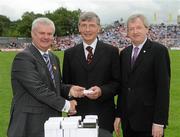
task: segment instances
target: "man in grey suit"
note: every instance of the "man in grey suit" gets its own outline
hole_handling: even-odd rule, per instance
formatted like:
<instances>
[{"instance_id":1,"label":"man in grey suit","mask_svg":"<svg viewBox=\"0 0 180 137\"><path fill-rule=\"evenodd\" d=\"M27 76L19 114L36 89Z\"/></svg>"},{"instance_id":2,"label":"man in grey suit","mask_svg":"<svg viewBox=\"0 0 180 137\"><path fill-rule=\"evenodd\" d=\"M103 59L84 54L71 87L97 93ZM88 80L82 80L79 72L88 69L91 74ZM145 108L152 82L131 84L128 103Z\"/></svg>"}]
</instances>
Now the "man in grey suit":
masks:
<instances>
[{"instance_id":1,"label":"man in grey suit","mask_svg":"<svg viewBox=\"0 0 180 137\"><path fill-rule=\"evenodd\" d=\"M79 85L86 88L86 90L91 91L85 93L85 97L81 98L76 98L78 104L77 109L77 115L85 116L86 115L98 115L98 120L100 128L104 130L112 136L113 127L113 123L115 118L115 110L114 97L117 93L119 86L119 81L120 75L119 68L120 70L119 61L119 57L118 48L112 46L103 42L98 39L98 34L101 28L100 25L100 19L95 13L91 12L85 12L80 15L79 22L79 31L83 39L83 42L65 51L64 55L63 74L63 81L68 84L74 84Z\"/></svg>"},{"instance_id":2,"label":"man in grey suit","mask_svg":"<svg viewBox=\"0 0 180 137\"><path fill-rule=\"evenodd\" d=\"M127 22L127 33L133 44L121 51L120 58L120 62L121 70L120 68L121 76L121 90L118 99L117 117L114 123L114 127L117 134L119 134L119 124L121 123L122 128L123 132L123 137L162 137L164 134L164 129L168 123L169 101L170 79L170 60L167 48L163 45L152 41L147 38L148 29L148 25L147 20L144 15L140 14L137 14L130 16Z\"/></svg>"},{"instance_id":3,"label":"man in grey suit","mask_svg":"<svg viewBox=\"0 0 180 137\"><path fill-rule=\"evenodd\" d=\"M12 84L13 96L11 110L10 119L8 131L8 137L44 137L44 124L46 120L50 117L54 117L61 116L62 111L69 113L71 115L77 113L75 108L77 104L76 100L69 101L65 99L70 95L76 97L80 97L83 93L83 88L78 86L65 85L61 83L60 63L57 57L53 53L48 50L52 44L53 40L53 36L55 32L55 27L53 22L47 18L38 18L33 21L32 26L31 32L32 40L32 44L23 51L17 54L13 61L12 68L12 72L11 76Z\"/></svg>"}]
</instances>

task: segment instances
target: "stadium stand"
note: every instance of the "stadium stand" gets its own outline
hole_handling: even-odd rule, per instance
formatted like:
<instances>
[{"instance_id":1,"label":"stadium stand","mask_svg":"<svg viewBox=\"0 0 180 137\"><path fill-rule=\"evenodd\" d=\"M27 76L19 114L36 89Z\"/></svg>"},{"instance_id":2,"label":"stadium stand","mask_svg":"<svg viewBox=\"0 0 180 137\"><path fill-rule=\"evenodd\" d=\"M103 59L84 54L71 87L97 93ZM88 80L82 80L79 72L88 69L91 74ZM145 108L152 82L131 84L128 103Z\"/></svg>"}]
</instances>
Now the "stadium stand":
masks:
<instances>
[{"instance_id":1,"label":"stadium stand","mask_svg":"<svg viewBox=\"0 0 180 137\"><path fill-rule=\"evenodd\" d=\"M180 47L180 24L174 25L166 25L163 23L159 24L156 24L150 25L148 37L153 40L161 43L167 47L170 48L175 49L179 49ZM119 23L117 22L113 24L105 27L99 35L99 39L107 43L112 44L112 45L120 48L128 46L131 42L130 41L127 37L126 34L126 27L124 23ZM31 38L24 38L6 37L0 37L0 49L1 51L8 50L13 50L22 49L29 45L31 41ZM61 37L55 37L54 42L53 46L52 44L52 49L57 50L65 50L76 45L77 44L82 41L81 37L77 34L78 35L72 35Z\"/></svg>"}]
</instances>

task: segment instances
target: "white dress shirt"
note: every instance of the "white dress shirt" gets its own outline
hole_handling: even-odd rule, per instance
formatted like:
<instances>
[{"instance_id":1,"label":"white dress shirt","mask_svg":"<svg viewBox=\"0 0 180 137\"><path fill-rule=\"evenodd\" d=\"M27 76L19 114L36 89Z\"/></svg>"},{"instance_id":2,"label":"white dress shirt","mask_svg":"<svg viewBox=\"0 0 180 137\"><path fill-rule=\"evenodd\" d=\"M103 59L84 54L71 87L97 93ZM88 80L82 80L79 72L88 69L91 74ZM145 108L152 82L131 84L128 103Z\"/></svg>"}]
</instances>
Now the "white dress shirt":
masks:
<instances>
[{"instance_id":1,"label":"white dress shirt","mask_svg":"<svg viewBox=\"0 0 180 137\"><path fill-rule=\"evenodd\" d=\"M89 45L83 41L84 49L84 51L86 59L87 59L88 51L85 49L89 46L93 48L92 51L93 55L94 54L97 43L98 39L97 41L97 38L96 38L93 43Z\"/></svg>"}]
</instances>

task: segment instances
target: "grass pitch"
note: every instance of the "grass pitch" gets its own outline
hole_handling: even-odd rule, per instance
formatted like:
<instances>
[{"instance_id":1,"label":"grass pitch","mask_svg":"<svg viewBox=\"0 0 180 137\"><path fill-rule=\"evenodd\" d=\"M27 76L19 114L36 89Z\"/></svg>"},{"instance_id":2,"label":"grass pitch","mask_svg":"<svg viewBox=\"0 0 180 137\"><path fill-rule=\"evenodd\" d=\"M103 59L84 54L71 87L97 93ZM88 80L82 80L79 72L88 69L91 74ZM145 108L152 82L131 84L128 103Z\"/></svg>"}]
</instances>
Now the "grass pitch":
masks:
<instances>
[{"instance_id":1,"label":"grass pitch","mask_svg":"<svg viewBox=\"0 0 180 137\"><path fill-rule=\"evenodd\" d=\"M11 76L10 78L11 70L11 64L15 55L16 55L16 52L0 52L0 137L7 137L6 133L8 125L9 119L9 113L12 95L11 86ZM175 51L170 51L171 63L171 83L170 102L170 106L169 121L169 125L166 130L165 132L165 136L168 137L177 137L179 136L180 126L180 107L178 107L180 103L180 77L180 61L179 63L180 57L180 51L177 51L173 50ZM56 56L57 54L61 61L61 65L62 67L63 53L64 52L55 52Z\"/></svg>"}]
</instances>

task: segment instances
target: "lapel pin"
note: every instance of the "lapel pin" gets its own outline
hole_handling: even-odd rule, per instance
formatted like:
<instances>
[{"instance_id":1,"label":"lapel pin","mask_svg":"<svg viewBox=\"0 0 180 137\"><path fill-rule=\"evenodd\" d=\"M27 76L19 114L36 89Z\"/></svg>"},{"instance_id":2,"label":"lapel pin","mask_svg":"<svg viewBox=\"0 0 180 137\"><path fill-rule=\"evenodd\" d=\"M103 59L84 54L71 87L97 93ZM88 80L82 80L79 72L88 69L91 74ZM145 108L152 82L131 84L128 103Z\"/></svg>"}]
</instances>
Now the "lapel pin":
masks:
<instances>
[{"instance_id":1,"label":"lapel pin","mask_svg":"<svg viewBox=\"0 0 180 137\"><path fill-rule=\"evenodd\" d=\"M146 50L143 50L143 53L146 53Z\"/></svg>"},{"instance_id":2,"label":"lapel pin","mask_svg":"<svg viewBox=\"0 0 180 137\"><path fill-rule=\"evenodd\" d=\"M56 70L56 66L54 65L53 64L53 69Z\"/></svg>"}]
</instances>

